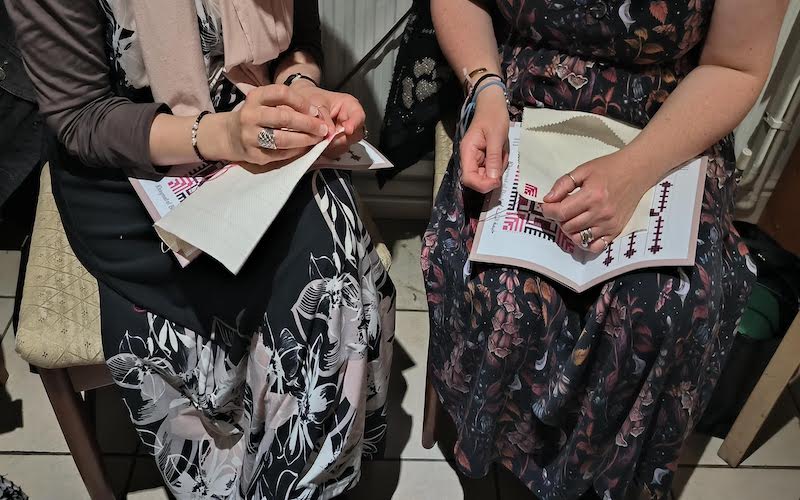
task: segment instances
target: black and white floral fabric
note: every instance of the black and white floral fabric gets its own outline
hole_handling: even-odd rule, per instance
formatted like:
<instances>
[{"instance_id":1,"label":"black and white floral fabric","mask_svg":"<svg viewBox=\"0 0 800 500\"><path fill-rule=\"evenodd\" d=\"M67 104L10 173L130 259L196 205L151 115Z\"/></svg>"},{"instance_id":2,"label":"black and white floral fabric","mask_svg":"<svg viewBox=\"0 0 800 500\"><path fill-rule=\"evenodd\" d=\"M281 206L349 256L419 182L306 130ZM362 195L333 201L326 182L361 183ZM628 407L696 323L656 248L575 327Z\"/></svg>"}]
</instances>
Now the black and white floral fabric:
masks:
<instances>
[{"instance_id":1,"label":"black and white floral fabric","mask_svg":"<svg viewBox=\"0 0 800 500\"><path fill-rule=\"evenodd\" d=\"M178 499L326 500L340 495L359 481L362 461L381 454L386 431L386 402L394 335L395 290L359 216L349 175L327 169L308 175L301 182L280 217L300 217L291 222L301 228L288 245L276 244L274 260L281 263L269 293L265 296L266 310L260 327L254 335L243 335L235 326L217 320L208 338L120 299L114 318L103 317L105 357L144 447L153 457L171 493ZM107 41L117 90L123 95L136 96L149 91L132 13L126 0L99 0L108 18ZM223 55L221 25L212 0L195 0L203 52L207 62L212 100L217 111L232 109L244 97L225 78L215 79Z\"/></svg>"},{"instance_id":2,"label":"black and white floral fabric","mask_svg":"<svg viewBox=\"0 0 800 500\"><path fill-rule=\"evenodd\" d=\"M28 500L28 496L17 486L5 477L0 474L0 500Z\"/></svg>"},{"instance_id":3,"label":"black and white floral fabric","mask_svg":"<svg viewBox=\"0 0 800 500\"><path fill-rule=\"evenodd\" d=\"M153 455L167 485L178 499L231 499L312 500L334 498L355 485L360 477L361 461L381 454L386 431L387 394L394 336L394 288L357 214L349 180L337 171L316 171L298 190L300 200L308 190L332 238L317 239L289 273L293 281L276 283L287 292L273 294L257 334L249 337L218 320L209 339L147 311L133 307L114 321L126 329L118 346L106 346L107 363L147 452Z\"/></svg>"}]
</instances>

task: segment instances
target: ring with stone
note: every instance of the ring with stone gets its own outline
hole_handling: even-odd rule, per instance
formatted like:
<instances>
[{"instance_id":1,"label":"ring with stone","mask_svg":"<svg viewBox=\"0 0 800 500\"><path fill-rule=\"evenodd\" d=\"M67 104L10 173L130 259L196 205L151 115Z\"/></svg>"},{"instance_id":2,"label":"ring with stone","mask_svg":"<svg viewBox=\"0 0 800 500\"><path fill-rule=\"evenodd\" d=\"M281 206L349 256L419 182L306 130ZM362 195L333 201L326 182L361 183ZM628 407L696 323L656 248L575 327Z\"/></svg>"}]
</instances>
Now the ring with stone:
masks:
<instances>
[{"instance_id":1,"label":"ring with stone","mask_svg":"<svg viewBox=\"0 0 800 500\"><path fill-rule=\"evenodd\" d=\"M270 128L262 128L258 135L258 144L261 148L266 149L273 150L277 149L277 146L275 138L275 133L274 129Z\"/></svg>"},{"instance_id":2,"label":"ring with stone","mask_svg":"<svg viewBox=\"0 0 800 500\"><path fill-rule=\"evenodd\" d=\"M581 246L584 248L588 248L593 240L593 237L591 228L588 228L580 231L581 241Z\"/></svg>"}]
</instances>

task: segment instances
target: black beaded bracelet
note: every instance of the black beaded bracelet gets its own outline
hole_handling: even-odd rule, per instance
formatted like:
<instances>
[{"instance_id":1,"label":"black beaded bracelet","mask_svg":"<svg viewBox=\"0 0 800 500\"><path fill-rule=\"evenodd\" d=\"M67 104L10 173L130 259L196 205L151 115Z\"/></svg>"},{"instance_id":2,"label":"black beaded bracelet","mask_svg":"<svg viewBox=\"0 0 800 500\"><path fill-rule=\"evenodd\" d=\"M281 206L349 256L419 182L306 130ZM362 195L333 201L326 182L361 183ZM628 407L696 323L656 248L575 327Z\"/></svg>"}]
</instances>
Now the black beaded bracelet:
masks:
<instances>
[{"instance_id":1,"label":"black beaded bracelet","mask_svg":"<svg viewBox=\"0 0 800 500\"><path fill-rule=\"evenodd\" d=\"M286 78L283 85L290 86L297 79L304 79L309 81L315 85L315 86L319 87L319 84L315 80L308 76L301 73L295 73Z\"/></svg>"},{"instance_id":2,"label":"black beaded bracelet","mask_svg":"<svg viewBox=\"0 0 800 500\"><path fill-rule=\"evenodd\" d=\"M204 163L209 161L203 156L199 150L198 145L198 132L200 123L203 118L212 112L206 110L200 113L197 117L194 123L192 128L191 139L191 143L194 151L197 157Z\"/></svg>"}]
</instances>

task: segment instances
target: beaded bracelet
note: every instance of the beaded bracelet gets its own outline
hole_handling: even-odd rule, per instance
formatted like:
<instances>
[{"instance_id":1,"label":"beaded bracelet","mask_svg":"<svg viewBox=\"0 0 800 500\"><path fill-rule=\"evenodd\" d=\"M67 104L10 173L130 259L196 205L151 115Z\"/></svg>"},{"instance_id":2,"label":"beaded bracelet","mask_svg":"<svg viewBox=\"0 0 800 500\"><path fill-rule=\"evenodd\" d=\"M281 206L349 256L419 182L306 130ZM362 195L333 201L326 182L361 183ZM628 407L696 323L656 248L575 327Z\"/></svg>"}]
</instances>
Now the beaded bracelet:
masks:
<instances>
[{"instance_id":1,"label":"beaded bracelet","mask_svg":"<svg viewBox=\"0 0 800 500\"><path fill-rule=\"evenodd\" d=\"M191 135L191 143L194 151L197 157L204 163L209 161L203 156L199 150L198 145L198 133L199 127L201 120L207 115L211 112L206 110L200 113L197 117L193 125Z\"/></svg>"},{"instance_id":2,"label":"beaded bracelet","mask_svg":"<svg viewBox=\"0 0 800 500\"><path fill-rule=\"evenodd\" d=\"M309 81L317 87L320 85L312 78L308 76L301 73L295 73L286 78L283 85L290 86L297 79L304 79Z\"/></svg>"}]
</instances>

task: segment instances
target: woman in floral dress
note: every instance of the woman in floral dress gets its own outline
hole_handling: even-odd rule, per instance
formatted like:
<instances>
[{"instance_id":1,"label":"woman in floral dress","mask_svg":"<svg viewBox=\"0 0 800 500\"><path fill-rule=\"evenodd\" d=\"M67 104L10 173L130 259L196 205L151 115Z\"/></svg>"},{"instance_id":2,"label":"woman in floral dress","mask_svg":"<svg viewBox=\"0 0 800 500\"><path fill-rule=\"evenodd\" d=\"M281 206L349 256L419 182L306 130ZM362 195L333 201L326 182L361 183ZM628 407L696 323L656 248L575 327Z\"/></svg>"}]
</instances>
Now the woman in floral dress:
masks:
<instances>
[{"instance_id":1,"label":"woman in floral dress","mask_svg":"<svg viewBox=\"0 0 800 500\"><path fill-rule=\"evenodd\" d=\"M345 130L325 152L334 158L363 137L364 110L355 97L318 88L323 57L317 0L170 0L162 3L121 0L7 0L20 48L35 85L41 111L55 135L49 157L54 196L72 249L99 283L102 336L107 363L143 445L141 450L152 455L170 492L179 499L326 500L338 496L359 482L362 459L380 454L386 430L386 401L394 335L394 288L362 222L349 176L334 170L316 171L305 176L236 277L205 255L183 268L162 247L151 220L127 177L159 176L159 167L203 161L209 169L235 162L257 168L301 155L336 127ZM177 51L178 60L198 61L199 90L187 85L194 73L178 66L168 68L180 91L200 101L209 99L215 113L184 116L155 99L160 74L147 63L161 60L162 50ZM252 57L265 51L274 37L275 50L247 63L246 72L259 75L259 85L246 96L228 77L229 57ZM164 19L178 41L163 48L146 34L165 35L147 22ZM246 25L247 36L257 46L229 44ZM263 131L272 133L272 145L258 140ZM254 12L258 15L243 20L238 12Z\"/></svg>"},{"instance_id":2,"label":"woman in floral dress","mask_svg":"<svg viewBox=\"0 0 800 500\"><path fill-rule=\"evenodd\" d=\"M729 353L738 322L755 276L745 247L732 225L736 182L732 130L753 105L767 77L786 1L742 0L432 0L432 11L440 45L457 73L507 84L507 96L500 85L487 86L479 95L471 123L457 144L425 235L421 261L427 288L431 327L429 369L438 395L457 426L456 463L469 476L482 476L497 461L523 481L536 498L573 500L583 495L622 500L642 494L659 499L668 497L683 443L702 414ZM526 269L467 263L484 194L499 186L504 163L509 111L516 120L525 106L584 111L609 116L644 129L635 141L617 153L588 162L557 181L542 208L580 245L582 231L592 229L591 251L602 251L621 231L644 193L671 169L704 152L709 157L695 266L630 272L579 295ZM500 63L492 20L495 8L506 25L494 27L500 35Z\"/></svg>"}]
</instances>

